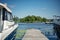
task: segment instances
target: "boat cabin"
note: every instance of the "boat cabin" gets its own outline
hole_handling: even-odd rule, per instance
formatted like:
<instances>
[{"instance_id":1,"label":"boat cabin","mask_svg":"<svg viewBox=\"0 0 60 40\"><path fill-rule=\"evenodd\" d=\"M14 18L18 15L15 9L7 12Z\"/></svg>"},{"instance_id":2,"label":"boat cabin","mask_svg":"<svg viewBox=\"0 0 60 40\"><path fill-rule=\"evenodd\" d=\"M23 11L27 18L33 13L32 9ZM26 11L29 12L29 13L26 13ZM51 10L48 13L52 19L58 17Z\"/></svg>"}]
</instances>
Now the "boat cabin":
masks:
<instances>
[{"instance_id":1,"label":"boat cabin","mask_svg":"<svg viewBox=\"0 0 60 40\"><path fill-rule=\"evenodd\" d=\"M58 25L60 25L60 16L58 16L54 15L54 21L53 22Z\"/></svg>"},{"instance_id":2,"label":"boat cabin","mask_svg":"<svg viewBox=\"0 0 60 40\"><path fill-rule=\"evenodd\" d=\"M10 28L10 26L14 24L13 20L12 11L8 8L6 4L4 4L0 3L0 33L4 30L8 30L6 29Z\"/></svg>"}]
</instances>

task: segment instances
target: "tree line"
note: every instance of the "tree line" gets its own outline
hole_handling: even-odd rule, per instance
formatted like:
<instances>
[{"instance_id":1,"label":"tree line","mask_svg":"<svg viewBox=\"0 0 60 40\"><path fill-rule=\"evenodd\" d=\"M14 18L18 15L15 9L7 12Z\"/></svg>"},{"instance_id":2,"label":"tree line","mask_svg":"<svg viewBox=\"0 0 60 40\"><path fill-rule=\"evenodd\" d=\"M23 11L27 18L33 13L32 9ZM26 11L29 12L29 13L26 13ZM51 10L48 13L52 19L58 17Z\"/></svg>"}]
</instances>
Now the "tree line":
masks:
<instances>
[{"instance_id":1,"label":"tree line","mask_svg":"<svg viewBox=\"0 0 60 40\"><path fill-rule=\"evenodd\" d=\"M47 22L49 20L47 19L43 17L43 18L39 16L35 16L33 15L31 16L27 16L23 18L14 17L13 20L16 22L28 23L39 22Z\"/></svg>"}]
</instances>

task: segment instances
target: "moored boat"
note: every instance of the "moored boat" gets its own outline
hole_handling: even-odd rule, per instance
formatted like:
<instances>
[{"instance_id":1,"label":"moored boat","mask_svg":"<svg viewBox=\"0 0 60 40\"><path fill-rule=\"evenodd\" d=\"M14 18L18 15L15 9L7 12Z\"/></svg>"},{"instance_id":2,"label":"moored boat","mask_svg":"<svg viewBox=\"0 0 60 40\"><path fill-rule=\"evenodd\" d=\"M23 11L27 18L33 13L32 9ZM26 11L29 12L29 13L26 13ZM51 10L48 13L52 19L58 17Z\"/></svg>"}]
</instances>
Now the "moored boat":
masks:
<instances>
[{"instance_id":1,"label":"moored boat","mask_svg":"<svg viewBox=\"0 0 60 40\"><path fill-rule=\"evenodd\" d=\"M54 16L54 22L53 20L54 26L54 30L57 36L58 40L60 40L60 16Z\"/></svg>"},{"instance_id":2,"label":"moored boat","mask_svg":"<svg viewBox=\"0 0 60 40\"><path fill-rule=\"evenodd\" d=\"M12 11L6 6L8 5L0 3L0 40L14 40L16 35L16 31L18 27L18 23L17 25L13 20L13 18Z\"/></svg>"}]
</instances>

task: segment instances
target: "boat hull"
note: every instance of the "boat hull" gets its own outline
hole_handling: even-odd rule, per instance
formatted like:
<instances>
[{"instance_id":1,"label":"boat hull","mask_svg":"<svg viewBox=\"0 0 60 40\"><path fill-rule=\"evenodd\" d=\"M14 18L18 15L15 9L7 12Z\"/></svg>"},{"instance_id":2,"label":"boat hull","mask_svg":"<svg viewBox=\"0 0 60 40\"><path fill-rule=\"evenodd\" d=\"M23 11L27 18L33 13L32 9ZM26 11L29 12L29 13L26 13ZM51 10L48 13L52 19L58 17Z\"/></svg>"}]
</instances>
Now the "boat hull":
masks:
<instances>
[{"instance_id":1,"label":"boat hull","mask_svg":"<svg viewBox=\"0 0 60 40\"><path fill-rule=\"evenodd\" d=\"M15 25L8 29L9 30L4 30L1 34L1 40L14 40L15 39L18 26L18 24L15 24Z\"/></svg>"}]
</instances>

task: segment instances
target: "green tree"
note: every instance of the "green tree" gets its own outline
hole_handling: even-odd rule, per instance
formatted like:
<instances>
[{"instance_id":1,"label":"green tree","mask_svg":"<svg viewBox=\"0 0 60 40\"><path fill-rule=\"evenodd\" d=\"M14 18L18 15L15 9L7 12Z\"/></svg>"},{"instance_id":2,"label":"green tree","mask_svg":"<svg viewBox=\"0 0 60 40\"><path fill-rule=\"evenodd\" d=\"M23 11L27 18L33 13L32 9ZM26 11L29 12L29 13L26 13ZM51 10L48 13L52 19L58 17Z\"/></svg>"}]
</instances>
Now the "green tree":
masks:
<instances>
[{"instance_id":1,"label":"green tree","mask_svg":"<svg viewBox=\"0 0 60 40\"><path fill-rule=\"evenodd\" d=\"M48 20L46 18L42 18L42 21L45 22Z\"/></svg>"},{"instance_id":2,"label":"green tree","mask_svg":"<svg viewBox=\"0 0 60 40\"><path fill-rule=\"evenodd\" d=\"M14 20L16 24L17 23L19 22L19 18L15 16L14 15L13 22Z\"/></svg>"},{"instance_id":3,"label":"green tree","mask_svg":"<svg viewBox=\"0 0 60 40\"><path fill-rule=\"evenodd\" d=\"M40 16L36 16L32 15L33 16L27 16L23 18L20 19L20 22L28 22L26 23L30 22L28 23L39 22L46 22L48 20L45 18L41 18Z\"/></svg>"}]
</instances>

